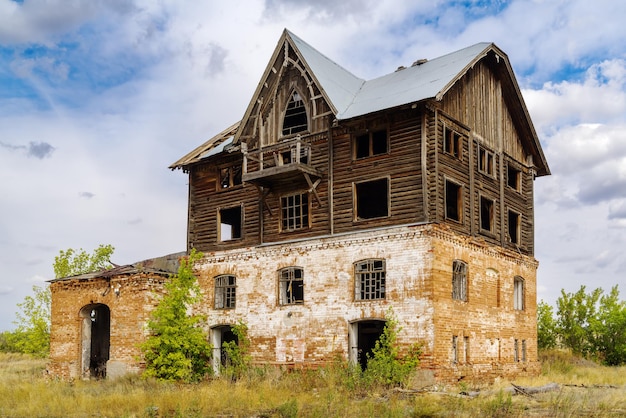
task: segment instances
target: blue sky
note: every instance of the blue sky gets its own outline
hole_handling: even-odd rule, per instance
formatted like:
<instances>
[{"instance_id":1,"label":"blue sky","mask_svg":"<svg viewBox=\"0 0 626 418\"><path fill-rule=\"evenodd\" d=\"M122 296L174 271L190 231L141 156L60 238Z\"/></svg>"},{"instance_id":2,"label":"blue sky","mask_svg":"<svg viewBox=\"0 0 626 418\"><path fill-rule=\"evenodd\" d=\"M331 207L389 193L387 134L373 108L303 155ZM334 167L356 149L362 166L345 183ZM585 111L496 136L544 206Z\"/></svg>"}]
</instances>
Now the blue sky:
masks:
<instances>
[{"instance_id":1,"label":"blue sky","mask_svg":"<svg viewBox=\"0 0 626 418\"><path fill-rule=\"evenodd\" d=\"M359 77L374 78L421 58L433 58L478 42L493 41L508 54L554 175L536 179L536 257L540 263L538 278L539 298L554 302L562 289L575 292L582 283L592 288L623 285L626 268L626 63L626 3L606 0L423 1L325 0L251 0L244 2L120 0L0 0L0 269L0 330L12 328L17 302L53 275L51 264L61 248L93 249L103 242L116 247L113 261L122 264L185 250L187 181L184 173L168 171L167 166L210 137L241 118L284 27Z\"/></svg>"}]
</instances>

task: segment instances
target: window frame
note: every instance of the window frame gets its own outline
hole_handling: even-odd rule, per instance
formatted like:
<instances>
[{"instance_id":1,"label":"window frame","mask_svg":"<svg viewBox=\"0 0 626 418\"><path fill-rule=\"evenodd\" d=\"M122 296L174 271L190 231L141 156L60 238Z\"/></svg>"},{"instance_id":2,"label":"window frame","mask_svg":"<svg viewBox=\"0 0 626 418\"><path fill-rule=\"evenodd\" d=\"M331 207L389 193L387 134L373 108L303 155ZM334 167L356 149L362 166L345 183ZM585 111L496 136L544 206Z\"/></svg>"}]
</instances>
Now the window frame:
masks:
<instances>
[{"instance_id":1,"label":"window frame","mask_svg":"<svg viewBox=\"0 0 626 418\"><path fill-rule=\"evenodd\" d=\"M484 146L479 143L477 153L477 164L478 172L488 177L495 178L496 172L495 168L496 166L496 154Z\"/></svg>"},{"instance_id":2,"label":"window frame","mask_svg":"<svg viewBox=\"0 0 626 418\"><path fill-rule=\"evenodd\" d=\"M526 307L525 298L526 287L524 278L520 276L515 276L513 282L513 309L516 311L525 311Z\"/></svg>"},{"instance_id":3,"label":"window frame","mask_svg":"<svg viewBox=\"0 0 626 418\"><path fill-rule=\"evenodd\" d=\"M443 151L444 153L460 160L462 160L463 150L463 142L464 136L456 130L449 126L445 124L443 126Z\"/></svg>"},{"instance_id":4,"label":"window frame","mask_svg":"<svg viewBox=\"0 0 626 418\"><path fill-rule=\"evenodd\" d=\"M235 275L229 274L222 274L214 277L214 309L220 310L236 309L236 294L237 280ZM227 279L228 283L221 283ZM232 279L232 283L230 283L230 279Z\"/></svg>"},{"instance_id":5,"label":"window frame","mask_svg":"<svg viewBox=\"0 0 626 418\"><path fill-rule=\"evenodd\" d=\"M304 268L297 266L288 266L278 270L278 287L279 293L278 304L282 306L300 305L304 304ZM301 298L294 297L294 293L298 293L292 290L290 295L288 291L288 284L293 290L293 286L299 282L300 284L301 292L300 290ZM298 271L300 276L301 277L296 277Z\"/></svg>"},{"instance_id":6,"label":"window frame","mask_svg":"<svg viewBox=\"0 0 626 418\"><path fill-rule=\"evenodd\" d=\"M521 230L522 218L522 214L509 208L507 211L507 231L509 242L520 247L521 243ZM515 225L513 225L515 232L515 241L514 238L511 234L512 228L512 215L515 219Z\"/></svg>"},{"instance_id":7,"label":"window frame","mask_svg":"<svg viewBox=\"0 0 626 418\"><path fill-rule=\"evenodd\" d=\"M479 225L481 233L491 235L495 234L496 210L496 200L486 195L480 194L479 197ZM488 215L489 229L484 228L484 203L489 203L488 211L489 211Z\"/></svg>"},{"instance_id":8,"label":"window frame","mask_svg":"<svg viewBox=\"0 0 626 418\"><path fill-rule=\"evenodd\" d=\"M357 182L353 182L353 222L359 222L387 218L391 216L391 180L389 176L381 177ZM384 199L386 206L386 214L377 216L372 216L364 217L359 214L359 203L362 202L359 198L359 188L366 184L369 184L386 181L386 199ZM371 193L368 198L372 198ZM374 199L379 201L381 199Z\"/></svg>"},{"instance_id":9,"label":"window frame","mask_svg":"<svg viewBox=\"0 0 626 418\"><path fill-rule=\"evenodd\" d=\"M506 181L507 187L519 193L522 193L522 170L513 164L509 161L507 164L507 171L506 173L507 177ZM511 179L511 174L513 174L514 182L512 185Z\"/></svg>"},{"instance_id":10,"label":"window frame","mask_svg":"<svg viewBox=\"0 0 626 418\"><path fill-rule=\"evenodd\" d=\"M449 178L444 178L444 219L458 223L463 225L463 216L464 204L463 200L464 196L464 188L463 184L453 180ZM449 198L448 188L448 184L455 186L456 190L456 209L458 220L450 216L448 208L449 208L448 202Z\"/></svg>"},{"instance_id":11,"label":"window frame","mask_svg":"<svg viewBox=\"0 0 626 418\"><path fill-rule=\"evenodd\" d=\"M285 233L294 232L309 229L311 225L311 203L310 194L308 191L304 191L280 196L280 232ZM296 206L295 200L298 196L300 199L300 204ZM297 208L300 208L300 214L296 216L295 212ZM291 210L294 211L293 216L289 216L288 212ZM294 199L293 204L289 202L290 199ZM286 211L288 216L286 218L285 216ZM302 204L305 199L306 203ZM299 219L299 223L295 221Z\"/></svg>"},{"instance_id":12,"label":"window frame","mask_svg":"<svg viewBox=\"0 0 626 418\"><path fill-rule=\"evenodd\" d=\"M382 155L389 155L390 151L390 145L389 130L386 126L384 127L374 128L359 132L352 135L352 158L354 161L358 161ZM385 152L375 152L375 138L376 134L384 133L385 139ZM367 136L367 155L360 156L359 149L359 138L362 138Z\"/></svg>"},{"instance_id":13,"label":"window frame","mask_svg":"<svg viewBox=\"0 0 626 418\"><path fill-rule=\"evenodd\" d=\"M287 137L309 131L309 116L305 98L297 89L293 89L290 94L284 109L281 126L281 137ZM303 115L306 120L305 124L297 123L290 125L286 128L284 123L290 118L295 118L299 115ZM296 103L294 107L290 108L291 103ZM292 111L301 109L301 111L294 112ZM295 99L296 94L299 99ZM301 105L296 105L298 101Z\"/></svg>"},{"instance_id":14,"label":"window frame","mask_svg":"<svg viewBox=\"0 0 626 418\"><path fill-rule=\"evenodd\" d=\"M218 166L217 170L217 174L216 191L220 192L233 189L239 186L243 185L242 177L243 173L243 163L231 163ZM228 170L228 185L223 186L225 177L222 175L223 170ZM238 175L236 170L238 167Z\"/></svg>"},{"instance_id":15,"label":"window frame","mask_svg":"<svg viewBox=\"0 0 626 418\"><path fill-rule=\"evenodd\" d=\"M456 259L452 263L452 284L451 299L463 302L467 302L468 300L469 268L468 263L462 260Z\"/></svg>"},{"instance_id":16,"label":"window frame","mask_svg":"<svg viewBox=\"0 0 626 418\"><path fill-rule=\"evenodd\" d=\"M223 207L217 208L217 238L218 242L226 242L235 241L243 239L244 235L244 208L243 203L239 205ZM240 213L239 226L239 235L236 237L232 237L228 239L224 239L222 235L222 225L231 225L222 221L222 211L228 211L233 210L238 208Z\"/></svg>"},{"instance_id":17,"label":"window frame","mask_svg":"<svg viewBox=\"0 0 626 418\"><path fill-rule=\"evenodd\" d=\"M354 277L354 301L361 301L386 300L386 260L378 258L362 259L353 263ZM375 266L380 262L380 267Z\"/></svg>"}]
</instances>

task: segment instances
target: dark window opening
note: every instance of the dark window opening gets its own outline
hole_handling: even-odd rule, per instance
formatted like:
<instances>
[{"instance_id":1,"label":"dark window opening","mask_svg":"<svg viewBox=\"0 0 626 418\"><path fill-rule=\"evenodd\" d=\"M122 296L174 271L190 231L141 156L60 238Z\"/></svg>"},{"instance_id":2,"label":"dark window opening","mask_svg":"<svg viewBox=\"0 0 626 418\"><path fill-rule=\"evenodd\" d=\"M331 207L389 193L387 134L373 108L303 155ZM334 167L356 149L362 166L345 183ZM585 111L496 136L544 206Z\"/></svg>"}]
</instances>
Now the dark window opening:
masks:
<instances>
[{"instance_id":1,"label":"dark window opening","mask_svg":"<svg viewBox=\"0 0 626 418\"><path fill-rule=\"evenodd\" d=\"M357 325L357 345L356 349L357 353L357 360L362 370L366 370L368 360L372 357L372 353L384 330L385 325L385 321L379 320L373 320L369 321L360 321Z\"/></svg>"},{"instance_id":2,"label":"dark window opening","mask_svg":"<svg viewBox=\"0 0 626 418\"><path fill-rule=\"evenodd\" d=\"M460 260L454 260L452 266L453 270L452 281L452 298L456 300L467 301L467 281L468 283L467 274L467 264Z\"/></svg>"},{"instance_id":3,"label":"dark window opening","mask_svg":"<svg viewBox=\"0 0 626 418\"><path fill-rule=\"evenodd\" d=\"M306 131L308 127L308 123L305 104L299 93L294 91L287 106L283 123L282 135L289 135L301 132Z\"/></svg>"},{"instance_id":4,"label":"dark window opening","mask_svg":"<svg viewBox=\"0 0 626 418\"><path fill-rule=\"evenodd\" d=\"M357 159L369 157L377 155L386 154L388 151L388 138L387 129L382 130L378 130L361 134L356 136L354 141L355 157Z\"/></svg>"},{"instance_id":5,"label":"dark window opening","mask_svg":"<svg viewBox=\"0 0 626 418\"><path fill-rule=\"evenodd\" d=\"M307 228L309 227L309 204L308 193L294 195L281 197L281 221L282 231L292 231Z\"/></svg>"},{"instance_id":6,"label":"dark window opening","mask_svg":"<svg viewBox=\"0 0 626 418\"><path fill-rule=\"evenodd\" d=\"M220 189L226 189L231 188L237 185L242 185L242 169L241 165L233 165L229 166L223 167L219 169L219 185Z\"/></svg>"},{"instance_id":7,"label":"dark window opening","mask_svg":"<svg viewBox=\"0 0 626 418\"><path fill-rule=\"evenodd\" d=\"M461 223L462 206L462 202L461 193L462 189L460 185L454 183L446 180L445 189L445 218L456 221Z\"/></svg>"},{"instance_id":8,"label":"dark window opening","mask_svg":"<svg viewBox=\"0 0 626 418\"><path fill-rule=\"evenodd\" d=\"M509 164L507 167L507 185L511 188L517 191L521 191L521 171L513 167Z\"/></svg>"},{"instance_id":9,"label":"dark window opening","mask_svg":"<svg viewBox=\"0 0 626 418\"><path fill-rule=\"evenodd\" d=\"M374 218L385 217L389 215L389 195L388 178L355 184L355 189L356 195L355 199L356 203L356 219L370 219Z\"/></svg>"},{"instance_id":10,"label":"dark window opening","mask_svg":"<svg viewBox=\"0 0 626 418\"><path fill-rule=\"evenodd\" d=\"M220 241L227 241L242 238L242 210L241 206L224 209L219 209L219 226L220 224L219 235Z\"/></svg>"},{"instance_id":11,"label":"dark window opening","mask_svg":"<svg viewBox=\"0 0 626 418\"><path fill-rule=\"evenodd\" d=\"M510 242L514 244L520 244L520 223L521 215L513 211L509 210L508 213L508 230Z\"/></svg>"},{"instance_id":12,"label":"dark window opening","mask_svg":"<svg viewBox=\"0 0 626 418\"><path fill-rule=\"evenodd\" d=\"M480 220L481 230L489 232L493 232L494 214L494 201L490 199L480 196Z\"/></svg>"},{"instance_id":13,"label":"dark window opening","mask_svg":"<svg viewBox=\"0 0 626 418\"><path fill-rule=\"evenodd\" d=\"M215 278L215 298L214 305L215 309L234 309L236 305L236 277L232 275L220 275Z\"/></svg>"},{"instance_id":14,"label":"dark window opening","mask_svg":"<svg viewBox=\"0 0 626 418\"><path fill-rule=\"evenodd\" d=\"M478 161L478 166L479 172L494 177L494 155L492 152L485 149L479 146L478 154L479 152Z\"/></svg>"},{"instance_id":15,"label":"dark window opening","mask_svg":"<svg viewBox=\"0 0 626 418\"><path fill-rule=\"evenodd\" d=\"M461 158L462 150L462 138L460 134L452 130L447 127L444 127L444 152L449 154L457 158Z\"/></svg>"},{"instance_id":16,"label":"dark window opening","mask_svg":"<svg viewBox=\"0 0 626 418\"><path fill-rule=\"evenodd\" d=\"M280 293L279 297L281 305L295 304L299 304L303 303L303 296L304 292L303 283L304 285L303 276L303 269L296 267L290 267L279 270L279 289Z\"/></svg>"},{"instance_id":17,"label":"dark window opening","mask_svg":"<svg viewBox=\"0 0 626 418\"><path fill-rule=\"evenodd\" d=\"M514 341L514 362L518 362L520 361L519 350L519 341L520 340L516 339Z\"/></svg>"},{"instance_id":18,"label":"dark window opening","mask_svg":"<svg viewBox=\"0 0 626 418\"><path fill-rule=\"evenodd\" d=\"M354 267L355 271L355 300L363 300L384 299L386 290L386 275L385 260L379 259L373 259L371 260L366 260L355 263Z\"/></svg>"}]
</instances>

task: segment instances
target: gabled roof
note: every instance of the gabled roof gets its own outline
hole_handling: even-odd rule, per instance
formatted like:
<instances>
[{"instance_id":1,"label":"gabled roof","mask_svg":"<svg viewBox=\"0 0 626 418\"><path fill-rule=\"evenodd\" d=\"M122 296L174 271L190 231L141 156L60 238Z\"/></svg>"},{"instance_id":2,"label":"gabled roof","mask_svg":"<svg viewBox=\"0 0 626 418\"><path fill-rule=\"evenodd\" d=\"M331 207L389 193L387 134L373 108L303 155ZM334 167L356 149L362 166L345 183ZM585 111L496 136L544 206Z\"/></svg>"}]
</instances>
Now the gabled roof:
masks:
<instances>
[{"instance_id":1,"label":"gabled roof","mask_svg":"<svg viewBox=\"0 0 626 418\"><path fill-rule=\"evenodd\" d=\"M475 65L490 53L495 54L498 60L504 60L506 71L500 74L508 79L502 81L508 86L507 91L516 96L512 101L521 108L521 116L519 120L526 135L532 138L529 151L535 159L539 175L549 175L548 166L507 56L494 43L479 43L434 59L417 61L411 67L400 69L393 73L367 81L357 77L324 55L285 28L254 94L240 123L234 125L211 139L169 167L180 168L222 151L216 148L234 134L233 142L237 144L247 121L251 118L256 105L262 100L261 91L268 86L266 81L271 74L277 72L274 66L281 54L289 48L294 50L305 69L317 86L338 120L346 120L392 108L431 99L441 101L447 91ZM213 153L206 153L213 149Z\"/></svg>"},{"instance_id":2,"label":"gabled roof","mask_svg":"<svg viewBox=\"0 0 626 418\"><path fill-rule=\"evenodd\" d=\"M235 134L239 126L240 122L237 122L213 137L169 166L169 168L173 170L177 168L181 168L222 152L225 147L233 143Z\"/></svg>"}]
</instances>

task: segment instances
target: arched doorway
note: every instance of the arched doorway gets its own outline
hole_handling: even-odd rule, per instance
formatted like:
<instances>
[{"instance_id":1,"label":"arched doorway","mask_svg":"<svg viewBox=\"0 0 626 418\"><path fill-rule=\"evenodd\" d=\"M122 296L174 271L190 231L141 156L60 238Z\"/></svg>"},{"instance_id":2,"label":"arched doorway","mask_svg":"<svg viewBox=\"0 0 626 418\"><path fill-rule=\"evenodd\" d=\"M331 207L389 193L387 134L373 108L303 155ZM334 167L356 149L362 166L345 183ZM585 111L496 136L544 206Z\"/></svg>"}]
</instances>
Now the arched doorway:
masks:
<instances>
[{"instance_id":1,"label":"arched doorway","mask_svg":"<svg viewBox=\"0 0 626 418\"><path fill-rule=\"evenodd\" d=\"M222 325L211 328L210 339L211 337L211 343L213 347L213 368L215 375L219 374L221 369L229 365L229 359L222 345L226 342L233 342L238 343L237 337L233 332L231 325Z\"/></svg>"},{"instance_id":2,"label":"arched doorway","mask_svg":"<svg viewBox=\"0 0 626 418\"><path fill-rule=\"evenodd\" d=\"M109 307L103 304L91 304L81 308L80 315L82 322L81 359L82 378L96 378L100 379L106 377L106 366L109 359L110 341L110 311Z\"/></svg>"},{"instance_id":3,"label":"arched doorway","mask_svg":"<svg viewBox=\"0 0 626 418\"><path fill-rule=\"evenodd\" d=\"M361 369L364 371L367 366L368 353L371 356L372 351L383 332L386 321L382 320L363 320L350 323L349 341L350 347L349 359L351 363L360 365Z\"/></svg>"}]
</instances>

